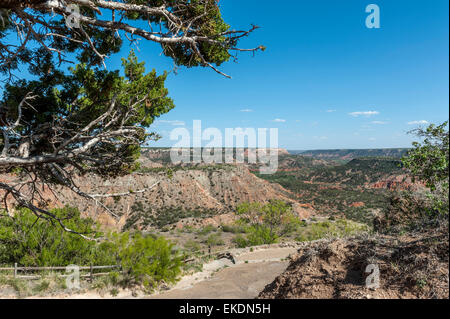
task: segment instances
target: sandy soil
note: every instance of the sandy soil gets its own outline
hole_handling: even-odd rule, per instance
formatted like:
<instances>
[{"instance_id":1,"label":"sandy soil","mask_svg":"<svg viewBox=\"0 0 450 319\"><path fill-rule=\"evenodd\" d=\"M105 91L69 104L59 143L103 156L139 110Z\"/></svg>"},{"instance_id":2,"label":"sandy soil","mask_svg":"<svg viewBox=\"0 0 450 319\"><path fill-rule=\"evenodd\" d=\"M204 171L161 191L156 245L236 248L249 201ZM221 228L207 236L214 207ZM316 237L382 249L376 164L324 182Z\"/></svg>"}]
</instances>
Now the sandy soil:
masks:
<instances>
[{"instance_id":1,"label":"sandy soil","mask_svg":"<svg viewBox=\"0 0 450 319\"><path fill-rule=\"evenodd\" d=\"M154 299L247 299L251 299L257 297L259 293L267 284L271 282L287 268L289 262L280 262L272 261L270 262L264 262L244 264L240 264L234 267L227 268L220 271L209 279L201 281L186 289L175 289L161 294L148 297Z\"/></svg>"},{"instance_id":2,"label":"sandy soil","mask_svg":"<svg viewBox=\"0 0 450 319\"><path fill-rule=\"evenodd\" d=\"M235 257L236 265L227 259L216 260L204 266L202 272L189 276L184 277L173 289L150 296L147 298L164 299L248 299L257 297L259 293L267 284L271 282L287 268L288 263L285 259L292 254L296 253L297 249L290 247L283 248L271 248L252 251L245 250Z\"/></svg>"}]
</instances>

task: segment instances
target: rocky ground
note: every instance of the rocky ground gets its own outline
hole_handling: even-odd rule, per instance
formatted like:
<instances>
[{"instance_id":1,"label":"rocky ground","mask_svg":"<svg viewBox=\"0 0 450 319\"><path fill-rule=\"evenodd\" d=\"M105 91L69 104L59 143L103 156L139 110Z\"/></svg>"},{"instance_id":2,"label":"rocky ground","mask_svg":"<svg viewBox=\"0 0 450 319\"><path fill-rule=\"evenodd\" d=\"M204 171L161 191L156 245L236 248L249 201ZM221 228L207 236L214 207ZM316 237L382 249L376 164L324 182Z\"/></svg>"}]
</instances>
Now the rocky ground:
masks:
<instances>
[{"instance_id":1,"label":"rocky ground","mask_svg":"<svg viewBox=\"0 0 450 319\"><path fill-rule=\"evenodd\" d=\"M427 299L449 299L449 245L448 230L424 233L410 234L403 236L375 236L321 241L305 245L293 257L285 272L279 276L259 294L259 298L268 299L308 299L312 298L327 299L359 299L363 298L386 299L422 298ZM366 287L366 280L370 273L365 273L366 267L371 264L377 265L379 269L380 288L376 289L370 289Z\"/></svg>"}]
</instances>

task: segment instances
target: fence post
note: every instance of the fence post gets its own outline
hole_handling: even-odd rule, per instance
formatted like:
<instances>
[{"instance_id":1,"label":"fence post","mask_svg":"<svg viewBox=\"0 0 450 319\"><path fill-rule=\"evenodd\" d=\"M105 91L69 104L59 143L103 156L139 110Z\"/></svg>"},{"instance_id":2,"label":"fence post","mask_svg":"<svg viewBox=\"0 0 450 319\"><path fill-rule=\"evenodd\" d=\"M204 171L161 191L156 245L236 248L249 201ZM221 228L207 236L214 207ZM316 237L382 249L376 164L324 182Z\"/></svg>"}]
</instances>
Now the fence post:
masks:
<instances>
[{"instance_id":1,"label":"fence post","mask_svg":"<svg viewBox=\"0 0 450 319\"><path fill-rule=\"evenodd\" d=\"M92 284L93 281L93 266L91 262L90 267L90 280Z\"/></svg>"},{"instance_id":2,"label":"fence post","mask_svg":"<svg viewBox=\"0 0 450 319\"><path fill-rule=\"evenodd\" d=\"M17 267L17 263L14 263L14 279L16 279L17 275L17 269L18 271Z\"/></svg>"}]
</instances>

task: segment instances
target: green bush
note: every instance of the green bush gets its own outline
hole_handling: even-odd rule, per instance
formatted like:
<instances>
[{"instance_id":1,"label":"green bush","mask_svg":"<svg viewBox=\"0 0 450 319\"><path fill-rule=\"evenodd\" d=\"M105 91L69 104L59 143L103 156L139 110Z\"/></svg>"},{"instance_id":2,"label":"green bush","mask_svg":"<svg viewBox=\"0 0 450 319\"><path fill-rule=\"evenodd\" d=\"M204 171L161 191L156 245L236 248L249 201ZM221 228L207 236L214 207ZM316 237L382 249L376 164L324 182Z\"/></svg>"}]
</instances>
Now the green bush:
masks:
<instances>
[{"instance_id":1,"label":"green bush","mask_svg":"<svg viewBox=\"0 0 450 319\"><path fill-rule=\"evenodd\" d=\"M251 246L257 246L267 244L272 244L277 242L278 236L275 232L271 232L270 227L269 227L265 225L260 225L258 226L253 226L249 228L247 238L248 244L246 245Z\"/></svg>"},{"instance_id":2,"label":"green bush","mask_svg":"<svg viewBox=\"0 0 450 319\"><path fill-rule=\"evenodd\" d=\"M448 120L440 125L431 124L426 129L420 128L410 132L421 138L424 142L413 142L414 148L409 151L402 159L403 164L408 170L414 181L418 180L426 184L429 189L427 196L429 202L426 206L427 212L431 217L444 217L448 219L449 211L449 142Z\"/></svg>"},{"instance_id":3,"label":"green bush","mask_svg":"<svg viewBox=\"0 0 450 319\"><path fill-rule=\"evenodd\" d=\"M244 248L248 246L248 242L246 238L242 235L238 235L234 237L233 241L239 249L240 248Z\"/></svg>"},{"instance_id":4,"label":"green bush","mask_svg":"<svg viewBox=\"0 0 450 319\"><path fill-rule=\"evenodd\" d=\"M295 239L302 242L307 241L311 241L329 237L334 238L345 237L355 235L359 233L370 231L367 225L359 223L344 219L339 219L335 221L316 222L298 229L296 238Z\"/></svg>"},{"instance_id":5,"label":"green bush","mask_svg":"<svg viewBox=\"0 0 450 319\"><path fill-rule=\"evenodd\" d=\"M292 212L291 207L285 202L278 200L270 200L267 204L253 203L243 203L237 207L237 215L241 217L239 221L240 225L245 225L245 229L247 234L247 238L237 237L238 239L237 246L252 246L276 243L279 238L292 232L298 228L300 221Z\"/></svg>"},{"instance_id":6,"label":"green bush","mask_svg":"<svg viewBox=\"0 0 450 319\"><path fill-rule=\"evenodd\" d=\"M231 233L235 234L244 233L246 232L245 227L244 227L240 225L222 225L221 228L223 232Z\"/></svg>"},{"instance_id":7,"label":"green bush","mask_svg":"<svg viewBox=\"0 0 450 319\"><path fill-rule=\"evenodd\" d=\"M137 283L142 283L146 288L151 289L155 287L159 282L163 281L167 283L174 283L181 272L182 261L182 257L178 252L173 249L174 245L162 237L156 238L149 236L143 236L138 233L131 235L128 232L123 234L113 234L113 240L115 243L115 252L124 273Z\"/></svg>"},{"instance_id":8,"label":"green bush","mask_svg":"<svg viewBox=\"0 0 450 319\"><path fill-rule=\"evenodd\" d=\"M206 235L207 235L212 232L217 231L217 228L211 225L208 225L202 228L203 229L198 230L198 234L203 236Z\"/></svg>"},{"instance_id":9,"label":"green bush","mask_svg":"<svg viewBox=\"0 0 450 319\"><path fill-rule=\"evenodd\" d=\"M67 266L68 264L87 265L91 264L96 265L105 265L114 264L114 260L111 256L105 244L98 244L94 241L87 240L78 235L71 234L63 230L59 225L55 225L44 219L38 219L32 212L27 209L20 209L15 214L14 219L10 218L0 218L0 264L11 265L16 262L20 265L25 266ZM82 219L78 210L73 208L65 207L66 208L51 210L55 215L61 218L65 218L65 225L69 228L76 231L93 237L101 235L97 231L97 226L92 219Z\"/></svg>"},{"instance_id":10,"label":"green bush","mask_svg":"<svg viewBox=\"0 0 450 319\"><path fill-rule=\"evenodd\" d=\"M197 242L191 239L184 244L184 248L189 252L197 252L201 250L201 245Z\"/></svg>"},{"instance_id":11,"label":"green bush","mask_svg":"<svg viewBox=\"0 0 450 319\"><path fill-rule=\"evenodd\" d=\"M216 233L209 235L205 242L207 245L211 247L216 246L222 246L225 244L221 237L219 233Z\"/></svg>"},{"instance_id":12,"label":"green bush","mask_svg":"<svg viewBox=\"0 0 450 319\"><path fill-rule=\"evenodd\" d=\"M162 281L169 283L174 282L181 271L181 263L182 257L173 248L173 244L163 238L150 235L144 236L139 233L124 233L120 234L112 233L101 241L93 241L87 240L76 234L68 233L58 226L44 219L37 219L33 213L25 208L16 212L14 218L0 218L0 265L10 265L17 263L21 266L37 267L42 266L65 266L72 264L83 266L90 265L121 265L125 276L121 278L118 273L112 273L113 284L125 283L142 284L148 288L152 288ZM98 237L102 235L98 230L98 226L90 219L83 219L77 209L67 207L51 211L60 218L65 218L65 225L72 230L94 237Z\"/></svg>"}]
</instances>

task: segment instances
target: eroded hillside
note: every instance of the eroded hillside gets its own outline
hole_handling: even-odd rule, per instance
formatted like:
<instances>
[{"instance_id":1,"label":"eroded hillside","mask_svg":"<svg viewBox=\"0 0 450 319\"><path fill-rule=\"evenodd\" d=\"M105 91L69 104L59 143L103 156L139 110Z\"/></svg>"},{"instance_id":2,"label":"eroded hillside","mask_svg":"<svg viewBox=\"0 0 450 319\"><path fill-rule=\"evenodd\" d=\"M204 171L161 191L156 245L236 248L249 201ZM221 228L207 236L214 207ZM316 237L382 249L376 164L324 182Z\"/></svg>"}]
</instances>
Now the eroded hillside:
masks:
<instances>
[{"instance_id":1,"label":"eroded hillside","mask_svg":"<svg viewBox=\"0 0 450 319\"><path fill-rule=\"evenodd\" d=\"M170 224L174 224L186 219L193 223L200 222L207 217L209 223L217 223L234 220L234 210L239 203L246 202L266 202L271 199L280 199L292 204L294 210L300 218L306 218L315 212L310 205L298 203L287 196L288 192L280 186L263 180L250 173L245 166L223 165L221 166L174 167L168 169L145 169L127 176L105 180L98 176L90 176L76 177L75 181L82 191L89 194L108 194L131 193L127 196L99 197L97 202L81 197L73 192L57 188L54 193L44 187L44 193L51 206L57 206L68 205L79 208L83 215L95 218L104 226L118 229L136 227L143 229L154 226L158 228ZM4 175L2 179L14 180L17 176L11 175ZM120 216L115 219L108 210Z\"/></svg>"}]
</instances>

